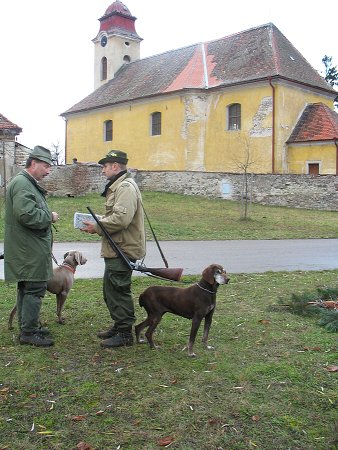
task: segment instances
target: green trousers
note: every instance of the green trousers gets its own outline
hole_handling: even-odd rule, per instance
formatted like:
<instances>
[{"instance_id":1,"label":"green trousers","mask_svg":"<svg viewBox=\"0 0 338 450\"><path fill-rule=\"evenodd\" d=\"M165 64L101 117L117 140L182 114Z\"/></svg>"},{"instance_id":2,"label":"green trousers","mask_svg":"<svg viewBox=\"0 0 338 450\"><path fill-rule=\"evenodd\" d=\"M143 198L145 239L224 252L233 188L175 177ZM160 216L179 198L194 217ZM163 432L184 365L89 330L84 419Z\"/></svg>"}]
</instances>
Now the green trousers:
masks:
<instances>
[{"instance_id":1,"label":"green trousers","mask_svg":"<svg viewBox=\"0 0 338 450\"><path fill-rule=\"evenodd\" d=\"M47 282L41 281L37 282L29 281L22 281L18 283L17 296L17 317L20 331L25 332L34 332L38 330L39 326L39 317L41 308L42 300L46 292L47 286Z\"/></svg>"},{"instance_id":2,"label":"green trousers","mask_svg":"<svg viewBox=\"0 0 338 450\"><path fill-rule=\"evenodd\" d=\"M120 330L130 330L135 320L134 305L131 290L131 280L132 272L120 258L104 258L105 264L105 268L103 280L103 297L106 304L115 327Z\"/></svg>"}]
</instances>

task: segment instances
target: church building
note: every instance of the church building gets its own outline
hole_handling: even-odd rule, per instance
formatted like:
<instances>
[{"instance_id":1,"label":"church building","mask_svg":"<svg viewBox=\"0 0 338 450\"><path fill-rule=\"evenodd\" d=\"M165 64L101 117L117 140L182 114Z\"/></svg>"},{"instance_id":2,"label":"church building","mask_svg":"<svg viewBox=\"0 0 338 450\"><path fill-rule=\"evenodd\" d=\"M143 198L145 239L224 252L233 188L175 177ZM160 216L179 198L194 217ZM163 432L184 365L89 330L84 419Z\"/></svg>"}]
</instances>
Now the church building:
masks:
<instances>
[{"instance_id":1,"label":"church building","mask_svg":"<svg viewBox=\"0 0 338 450\"><path fill-rule=\"evenodd\" d=\"M153 171L188 171L250 173L338 174L338 115L333 108L333 101L337 93L306 60L274 24L269 23L207 42L198 43L146 58L140 59L141 38L134 29L136 19L121 1L115 0L100 19L99 31L93 42L95 47L94 68L94 91L62 114L66 122L66 162L70 163L75 158L82 162L96 162L111 149L119 149L128 152L130 168Z\"/></svg>"}]
</instances>

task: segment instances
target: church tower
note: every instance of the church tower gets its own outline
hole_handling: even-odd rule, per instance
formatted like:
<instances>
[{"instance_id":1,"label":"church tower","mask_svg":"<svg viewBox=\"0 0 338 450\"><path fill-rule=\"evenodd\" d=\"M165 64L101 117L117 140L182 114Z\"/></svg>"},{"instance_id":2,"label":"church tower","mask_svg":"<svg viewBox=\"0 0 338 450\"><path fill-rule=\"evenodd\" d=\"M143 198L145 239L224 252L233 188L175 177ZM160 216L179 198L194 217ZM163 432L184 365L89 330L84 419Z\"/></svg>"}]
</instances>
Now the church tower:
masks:
<instances>
[{"instance_id":1,"label":"church tower","mask_svg":"<svg viewBox=\"0 0 338 450\"><path fill-rule=\"evenodd\" d=\"M129 10L120 0L116 0L108 8L103 16L99 19L100 23L100 28L98 34L93 40L95 46L94 67L94 88L96 89L114 77L115 73L125 64L140 59L140 43L143 39L136 33L135 26L136 17L132 16Z\"/></svg>"}]
</instances>

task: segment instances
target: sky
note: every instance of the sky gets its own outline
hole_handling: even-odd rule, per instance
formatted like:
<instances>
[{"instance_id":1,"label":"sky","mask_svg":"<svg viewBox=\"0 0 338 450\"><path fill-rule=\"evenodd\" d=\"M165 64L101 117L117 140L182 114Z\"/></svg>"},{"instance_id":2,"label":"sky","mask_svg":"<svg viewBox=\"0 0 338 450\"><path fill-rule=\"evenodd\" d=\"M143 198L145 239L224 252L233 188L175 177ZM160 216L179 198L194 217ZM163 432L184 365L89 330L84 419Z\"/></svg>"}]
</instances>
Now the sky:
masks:
<instances>
[{"instance_id":1,"label":"sky","mask_svg":"<svg viewBox=\"0 0 338 450\"><path fill-rule=\"evenodd\" d=\"M92 41L99 31L99 20L114 0L4 0L1 5L0 26L1 59L0 82L0 113L24 130L17 138L18 142L30 148L40 144L52 150L54 144L62 150L65 144L65 124L60 114L94 91L94 45ZM338 1L329 0L314 7L306 0L286 0L279 2L268 0L243 0L239 2L231 2L224 0L124 0L124 4L128 7L132 15L136 17L136 32L144 39L141 43L141 58L201 42L213 40L271 22L276 26L317 71L324 73L323 56L332 56L334 66L338 66L338 41L335 21L338 11Z\"/></svg>"}]
</instances>

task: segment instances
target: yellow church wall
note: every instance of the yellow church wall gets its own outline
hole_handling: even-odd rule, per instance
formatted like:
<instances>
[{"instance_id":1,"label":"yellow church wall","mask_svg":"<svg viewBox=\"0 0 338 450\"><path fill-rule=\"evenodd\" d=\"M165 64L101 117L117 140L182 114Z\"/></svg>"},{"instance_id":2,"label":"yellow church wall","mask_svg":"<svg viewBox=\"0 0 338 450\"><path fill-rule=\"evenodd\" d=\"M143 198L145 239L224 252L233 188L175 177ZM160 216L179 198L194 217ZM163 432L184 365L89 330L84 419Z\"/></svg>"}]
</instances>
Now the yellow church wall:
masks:
<instances>
[{"instance_id":1,"label":"yellow church wall","mask_svg":"<svg viewBox=\"0 0 338 450\"><path fill-rule=\"evenodd\" d=\"M67 135L67 164L75 157L81 162L97 161L111 149L118 149L125 150L129 157L129 166L143 170L160 170L164 169L181 170L184 166L184 136L181 132L184 114L184 105L180 98L168 96L160 101L145 101L132 103L80 114L68 116ZM160 136L151 136L151 115L155 112L162 112L162 128ZM104 142L104 124L106 120L113 120L113 141Z\"/></svg>"},{"instance_id":2,"label":"yellow church wall","mask_svg":"<svg viewBox=\"0 0 338 450\"><path fill-rule=\"evenodd\" d=\"M272 94L269 85L261 83L256 85L240 86L212 94L213 99L210 108L207 126L206 140L205 169L209 171L241 172L246 168L249 172L264 173L271 172L272 106ZM227 106L238 102L241 106L241 130L227 130Z\"/></svg>"},{"instance_id":3,"label":"yellow church wall","mask_svg":"<svg viewBox=\"0 0 338 450\"><path fill-rule=\"evenodd\" d=\"M190 92L182 95L174 94L124 104L68 116L67 133L67 164L76 157L79 162L96 162L111 149L120 149L126 151L129 157L129 167L144 170L192 170L232 172L243 172L245 165L248 172L261 173L272 173L272 99L273 91L268 81L259 83L214 91ZM332 99L286 83L275 83L275 173L290 173L297 168L285 144L307 103L322 102L332 107ZM241 103L241 131L227 131L227 106L234 103ZM151 116L152 112L161 112L162 116L161 136L151 136ZM113 120L113 141L104 142L104 124L106 120ZM297 158L304 161L307 156L305 148L297 149ZM322 167L332 166L333 162L325 162Z\"/></svg>"},{"instance_id":4,"label":"yellow church wall","mask_svg":"<svg viewBox=\"0 0 338 450\"><path fill-rule=\"evenodd\" d=\"M311 145L305 144L290 145L288 148L288 165L289 173L302 174L308 174L308 163L319 163L319 174L336 174L336 146L332 143L328 144L320 143Z\"/></svg>"},{"instance_id":5,"label":"yellow church wall","mask_svg":"<svg viewBox=\"0 0 338 450\"><path fill-rule=\"evenodd\" d=\"M320 92L315 92L306 88L300 88L300 86L281 82L276 87L276 109L275 132L275 167L277 173L305 173L302 171L293 172L289 163L288 149L286 143L298 121L307 104L321 102L332 108L332 98L330 98ZM305 161L307 156L306 149L302 147L297 149L298 155L298 159Z\"/></svg>"}]
</instances>

